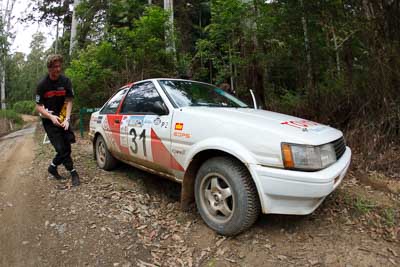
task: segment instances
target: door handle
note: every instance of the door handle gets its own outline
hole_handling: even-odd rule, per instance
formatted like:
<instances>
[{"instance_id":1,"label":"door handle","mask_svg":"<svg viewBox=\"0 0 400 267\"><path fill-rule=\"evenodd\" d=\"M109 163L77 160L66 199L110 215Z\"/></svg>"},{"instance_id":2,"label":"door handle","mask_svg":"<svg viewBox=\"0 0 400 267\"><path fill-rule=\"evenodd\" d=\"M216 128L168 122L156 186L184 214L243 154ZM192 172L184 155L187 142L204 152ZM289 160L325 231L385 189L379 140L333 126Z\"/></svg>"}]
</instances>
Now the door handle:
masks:
<instances>
[{"instance_id":1,"label":"door handle","mask_svg":"<svg viewBox=\"0 0 400 267\"><path fill-rule=\"evenodd\" d=\"M120 123L120 120L119 119L115 119L114 122L116 123Z\"/></svg>"}]
</instances>

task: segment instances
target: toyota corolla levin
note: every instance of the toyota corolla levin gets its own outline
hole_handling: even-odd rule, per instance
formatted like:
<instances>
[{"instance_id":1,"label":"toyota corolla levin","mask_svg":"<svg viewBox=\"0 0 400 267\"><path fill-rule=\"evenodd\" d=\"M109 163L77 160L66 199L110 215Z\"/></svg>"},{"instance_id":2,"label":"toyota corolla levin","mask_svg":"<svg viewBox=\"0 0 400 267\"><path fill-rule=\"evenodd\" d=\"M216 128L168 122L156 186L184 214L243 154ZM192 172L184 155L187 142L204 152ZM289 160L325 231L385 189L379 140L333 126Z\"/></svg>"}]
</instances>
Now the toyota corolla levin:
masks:
<instances>
[{"instance_id":1,"label":"toyota corolla levin","mask_svg":"<svg viewBox=\"0 0 400 267\"><path fill-rule=\"evenodd\" d=\"M251 108L239 99L212 85L194 81L174 79L149 79L124 86L98 111L92 114L90 122L90 135L93 145L95 158L99 167L110 171L120 161L173 180L182 184L181 200L184 207L195 200L198 211L207 225L219 233L226 235L235 235L250 227L261 213L289 214L302 215L312 213L321 203L341 182L350 164L351 150L345 144L342 132L331 127L314 122L282 114Z\"/></svg>"}]
</instances>

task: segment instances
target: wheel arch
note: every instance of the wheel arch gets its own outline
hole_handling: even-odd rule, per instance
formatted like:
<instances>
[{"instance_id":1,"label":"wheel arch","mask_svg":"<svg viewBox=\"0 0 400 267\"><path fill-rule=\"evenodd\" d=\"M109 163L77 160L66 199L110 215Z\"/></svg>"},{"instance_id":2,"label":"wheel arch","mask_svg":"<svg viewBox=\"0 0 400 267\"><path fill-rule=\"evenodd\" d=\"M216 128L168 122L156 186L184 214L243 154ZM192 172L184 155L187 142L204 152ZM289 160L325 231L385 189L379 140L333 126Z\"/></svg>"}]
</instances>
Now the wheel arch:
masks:
<instances>
[{"instance_id":1,"label":"wheel arch","mask_svg":"<svg viewBox=\"0 0 400 267\"><path fill-rule=\"evenodd\" d=\"M183 210L187 210L191 208L193 203L195 199L194 194L194 186L197 172L203 163L209 159L215 157L225 157L230 158L236 161L244 166L248 172L254 183L258 194L258 199L261 204L260 193L257 184L253 177L249 168L248 163L243 162L240 158L226 151L219 149L204 149L204 150L197 152L192 158L185 172L182 183L181 196L181 206Z\"/></svg>"},{"instance_id":2,"label":"wheel arch","mask_svg":"<svg viewBox=\"0 0 400 267\"><path fill-rule=\"evenodd\" d=\"M100 135L101 136L103 137L104 140L104 138L100 132L96 132L93 138L92 144L93 152L93 156L94 160L97 160L96 151L96 146L95 148L97 139Z\"/></svg>"}]
</instances>

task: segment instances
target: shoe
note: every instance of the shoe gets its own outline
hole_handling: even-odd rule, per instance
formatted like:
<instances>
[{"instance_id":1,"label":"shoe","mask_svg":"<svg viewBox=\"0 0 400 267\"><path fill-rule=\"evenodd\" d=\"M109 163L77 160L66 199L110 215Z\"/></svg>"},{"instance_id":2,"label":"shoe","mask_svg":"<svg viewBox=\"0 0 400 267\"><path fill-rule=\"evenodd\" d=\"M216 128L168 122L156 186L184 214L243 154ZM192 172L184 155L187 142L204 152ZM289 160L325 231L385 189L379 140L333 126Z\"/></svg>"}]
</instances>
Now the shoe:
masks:
<instances>
[{"instance_id":1,"label":"shoe","mask_svg":"<svg viewBox=\"0 0 400 267\"><path fill-rule=\"evenodd\" d=\"M48 172L57 180L66 180L66 178L62 176L58 173L57 168L56 166L50 165L48 168Z\"/></svg>"},{"instance_id":2,"label":"shoe","mask_svg":"<svg viewBox=\"0 0 400 267\"><path fill-rule=\"evenodd\" d=\"M78 174L76 170L72 170L74 171L71 171L72 185L75 186L79 186L80 184L80 179Z\"/></svg>"}]
</instances>

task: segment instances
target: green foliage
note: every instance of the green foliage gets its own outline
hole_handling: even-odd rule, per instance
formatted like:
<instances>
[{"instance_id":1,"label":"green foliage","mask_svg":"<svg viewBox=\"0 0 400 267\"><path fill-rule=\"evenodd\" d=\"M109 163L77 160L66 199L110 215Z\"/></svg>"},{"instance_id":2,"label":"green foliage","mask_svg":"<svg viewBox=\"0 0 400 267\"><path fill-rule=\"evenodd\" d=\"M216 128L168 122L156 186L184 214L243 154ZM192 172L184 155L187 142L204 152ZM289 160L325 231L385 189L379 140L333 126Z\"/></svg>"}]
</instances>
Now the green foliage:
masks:
<instances>
[{"instance_id":1,"label":"green foliage","mask_svg":"<svg viewBox=\"0 0 400 267\"><path fill-rule=\"evenodd\" d=\"M22 117L21 119L20 113L19 115L16 111L9 109L5 109L7 110L0 110L0 118L4 118L9 120L13 123L21 125L23 122Z\"/></svg>"},{"instance_id":2,"label":"green foliage","mask_svg":"<svg viewBox=\"0 0 400 267\"><path fill-rule=\"evenodd\" d=\"M144 10L144 4L148 2L145 0L115 0L110 2L110 7L108 10L108 23L111 27L112 24L115 27L132 27L132 21L136 19L141 16Z\"/></svg>"},{"instance_id":3,"label":"green foliage","mask_svg":"<svg viewBox=\"0 0 400 267\"><path fill-rule=\"evenodd\" d=\"M387 208L383 210L384 220L385 224L391 227L396 225L396 210L393 208Z\"/></svg>"},{"instance_id":4,"label":"green foliage","mask_svg":"<svg viewBox=\"0 0 400 267\"><path fill-rule=\"evenodd\" d=\"M66 71L66 75L70 77L72 81L75 94L75 103L81 107L98 107L102 105L107 97L113 92L108 91L108 86L113 77L111 68L114 63L108 57L114 55L115 58L118 58L110 43L104 42L97 46L91 45L84 51L80 53L79 58L72 61L69 68Z\"/></svg>"},{"instance_id":5,"label":"green foliage","mask_svg":"<svg viewBox=\"0 0 400 267\"><path fill-rule=\"evenodd\" d=\"M158 7L148 7L140 18L134 22L134 28L130 35L135 49L134 52L134 57L138 64L142 66L142 77L148 77L167 76L168 74L172 74L170 70L174 68L173 61L173 55L168 53L166 50L166 44L164 35L166 27L169 27L168 22L168 14L162 9Z\"/></svg>"},{"instance_id":6,"label":"green foliage","mask_svg":"<svg viewBox=\"0 0 400 267\"><path fill-rule=\"evenodd\" d=\"M209 34L211 39L215 41L222 46L226 43L238 41L245 28L247 14L246 13L247 6L242 1L238 0L212 0L211 3L211 12L212 18L211 23L208 27Z\"/></svg>"},{"instance_id":7,"label":"green foliage","mask_svg":"<svg viewBox=\"0 0 400 267\"><path fill-rule=\"evenodd\" d=\"M287 90L285 90L285 92L281 97L281 103L285 108L288 111L292 110L296 110L302 103L303 100L301 96L297 93Z\"/></svg>"},{"instance_id":8,"label":"green foliage","mask_svg":"<svg viewBox=\"0 0 400 267\"><path fill-rule=\"evenodd\" d=\"M177 64L177 70L179 77L184 76L189 76L192 74L190 73L191 67L191 60L192 58L190 54L183 54L183 53L180 55L179 56Z\"/></svg>"},{"instance_id":9,"label":"green foliage","mask_svg":"<svg viewBox=\"0 0 400 267\"><path fill-rule=\"evenodd\" d=\"M2 60L4 56L8 53L9 45L7 38L8 38L8 33L5 32L5 26L3 23L4 21L3 12L1 12L0 17L0 54L1 60Z\"/></svg>"},{"instance_id":10,"label":"green foliage","mask_svg":"<svg viewBox=\"0 0 400 267\"><path fill-rule=\"evenodd\" d=\"M100 107L108 97L119 87L135 79L141 79L160 76L170 76L174 68L172 55L165 51L166 45L164 35L165 27L167 24L168 14L162 9L158 7L147 7L140 18L130 22L132 27L126 27L114 28L107 34L107 40L104 40L97 44L90 44L83 50L81 50L76 59L72 60L70 65L66 72L67 76L71 78L75 92L76 98L76 104L81 107Z\"/></svg>"},{"instance_id":11,"label":"green foliage","mask_svg":"<svg viewBox=\"0 0 400 267\"><path fill-rule=\"evenodd\" d=\"M245 31L250 29L246 24L246 17L248 17L246 10L247 5L242 3L240 0L230 0L226 1L218 0L213 0L211 3L211 23L205 27L206 36L196 42L196 53L195 57L200 61L200 65L203 70L208 62L210 73L215 69L215 75L210 75L212 79L211 82L221 83L228 79L232 76L236 76L233 69L234 65L239 68L242 63L245 63L240 56L240 40L245 36Z\"/></svg>"},{"instance_id":12,"label":"green foliage","mask_svg":"<svg viewBox=\"0 0 400 267\"><path fill-rule=\"evenodd\" d=\"M7 100L8 102L12 103L16 101L25 99L27 97L32 99L33 90L29 91L27 88L27 80L29 80L29 74L24 77L23 73L26 69L26 62L24 58L24 54L18 52L13 55L7 59L6 66L6 73L8 74L6 77L6 83L8 95Z\"/></svg>"},{"instance_id":13,"label":"green foliage","mask_svg":"<svg viewBox=\"0 0 400 267\"><path fill-rule=\"evenodd\" d=\"M24 53L16 52L8 58L6 64L6 72L7 74L6 79L7 101L11 104L18 101L29 100L33 101L38 82L43 77L47 70L45 63L46 58L45 45L45 36L40 32L33 35L33 39L30 45L31 51L25 60Z\"/></svg>"},{"instance_id":14,"label":"green foliage","mask_svg":"<svg viewBox=\"0 0 400 267\"><path fill-rule=\"evenodd\" d=\"M13 110L21 114L26 114L31 115L35 113L35 109L36 105L34 101L18 101L13 104Z\"/></svg>"}]
</instances>

